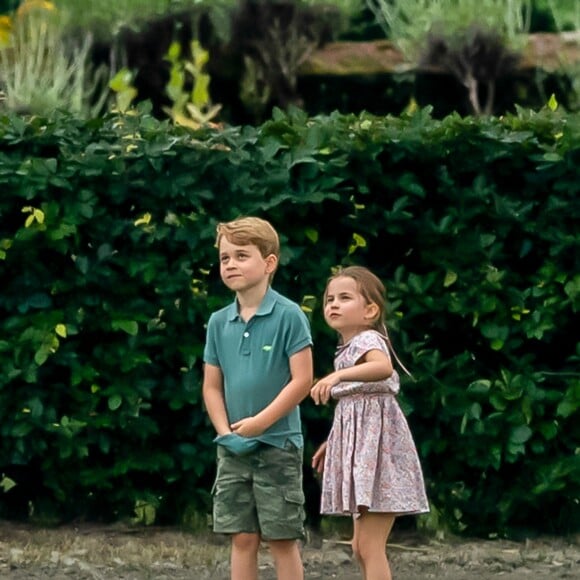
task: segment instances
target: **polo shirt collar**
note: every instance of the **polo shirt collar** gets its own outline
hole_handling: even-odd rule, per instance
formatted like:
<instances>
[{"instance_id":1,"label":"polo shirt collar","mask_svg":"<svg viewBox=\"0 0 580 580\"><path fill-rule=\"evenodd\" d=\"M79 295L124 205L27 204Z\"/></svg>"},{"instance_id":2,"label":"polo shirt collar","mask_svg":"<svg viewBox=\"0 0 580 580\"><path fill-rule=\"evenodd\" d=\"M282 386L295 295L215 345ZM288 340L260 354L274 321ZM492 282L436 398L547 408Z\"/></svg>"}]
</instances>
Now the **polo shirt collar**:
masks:
<instances>
[{"instance_id":1,"label":"polo shirt collar","mask_svg":"<svg viewBox=\"0 0 580 580\"><path fill-rule=\"evenodd\" d=\"M277 301L279 294L269 286L259 306L255 316L260 316L267 315L271 313ZM238 303L236 298L227 308L227 316L229 322L234 321L239 318Z\"/></svg>"}]
</instances>

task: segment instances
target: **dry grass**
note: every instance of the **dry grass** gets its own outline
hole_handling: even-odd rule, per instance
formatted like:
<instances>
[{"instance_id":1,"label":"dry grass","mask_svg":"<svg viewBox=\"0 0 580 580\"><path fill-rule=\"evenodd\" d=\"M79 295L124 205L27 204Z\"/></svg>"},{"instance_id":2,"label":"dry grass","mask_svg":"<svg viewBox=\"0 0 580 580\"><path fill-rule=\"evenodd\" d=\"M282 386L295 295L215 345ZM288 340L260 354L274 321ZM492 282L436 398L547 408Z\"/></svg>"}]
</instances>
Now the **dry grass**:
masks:
<instances>
[{"instance_id":1,"label":"dry grass","mask_svg":"<svg viewBox=\"0 0 580 580\"><path fill-rule=\"evenodd\" d=\"M82 562L88 565L96 565L135 566L152 568L156 566L186 568L192 568L202 566L211 568L228 559L228 550L226 545L216 545L214 537L205 538L185 532L155 528L138 529L110 526L102 527L84 525L80 528L37 529L17 524L1 523L0 528L0 563L8 564L12 566L54 564L77 565Z\"/></svg>"}]
</instances>

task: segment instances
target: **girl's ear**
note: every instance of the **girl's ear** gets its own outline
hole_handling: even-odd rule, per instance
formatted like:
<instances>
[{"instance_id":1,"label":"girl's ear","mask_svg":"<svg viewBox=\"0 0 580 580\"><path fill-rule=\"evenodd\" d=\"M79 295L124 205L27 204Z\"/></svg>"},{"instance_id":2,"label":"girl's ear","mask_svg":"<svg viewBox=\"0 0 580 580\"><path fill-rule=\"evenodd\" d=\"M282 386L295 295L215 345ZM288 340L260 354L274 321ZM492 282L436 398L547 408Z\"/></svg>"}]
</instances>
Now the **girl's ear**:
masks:
<instances>
[{"instance_id":1,"label":"girl's ear","mask_svg":"<svg viewBox=\"0 0 580 580\"><path fill-rule=\"evenodd\" d=\"M373 302L366 305L364 319L374 322L379 318L380 310L377 304Z\"/></svg>"}]
</instances>

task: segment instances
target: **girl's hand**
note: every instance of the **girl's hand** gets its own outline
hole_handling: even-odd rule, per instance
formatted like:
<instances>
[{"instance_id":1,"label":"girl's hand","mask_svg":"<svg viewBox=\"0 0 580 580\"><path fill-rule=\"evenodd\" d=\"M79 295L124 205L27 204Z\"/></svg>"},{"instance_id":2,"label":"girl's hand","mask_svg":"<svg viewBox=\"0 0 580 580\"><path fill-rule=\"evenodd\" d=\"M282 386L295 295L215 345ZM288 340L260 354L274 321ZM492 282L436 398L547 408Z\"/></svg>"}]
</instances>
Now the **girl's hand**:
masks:
<instances>
[{"instance_id":1,"label":"girl's hand","mask_svg":"<svg viewBox=\"0 0 580 580\"><path fill-rule=\"evenodd\" d=\"M246 437L255 437L263 433L264 429L257 419L254 417L247 417L232 424L231 425L232 432L241 436Z\"/></svg>"},{"instance_id":2,"label":"girl's hand","mask_svg":"<svg viewBox=\"0 0 580 580\"><path fill-rule=\"evenodd\" d=\"M318 474L322 474L324 468L324 464L327 446L327 441L326 441L320 445L320 446L314 454L312 458L312 467Z\"/></svg>"},{"instance_id":3,"label":"girl's hand","mask_svg":"<svg viewBox=\"0 0 580 580\"><path fill-rule=\"evenodd\" d=\"M319 380L311 390L311 396L316 405L328 403L330 396L332 387L339 383L340 381L338 374L334 372Z\"/></svg>"}]
</instances>

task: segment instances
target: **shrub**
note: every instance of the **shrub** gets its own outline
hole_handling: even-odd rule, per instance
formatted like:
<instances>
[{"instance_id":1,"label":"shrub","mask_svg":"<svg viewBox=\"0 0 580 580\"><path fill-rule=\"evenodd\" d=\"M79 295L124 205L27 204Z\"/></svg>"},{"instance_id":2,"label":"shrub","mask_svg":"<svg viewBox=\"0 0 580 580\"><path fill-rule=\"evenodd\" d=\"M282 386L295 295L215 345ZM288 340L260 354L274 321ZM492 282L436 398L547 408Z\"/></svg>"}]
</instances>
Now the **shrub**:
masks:
<instances>
[{"instance_id":1,"label":"shrub","mask_svg":"<svg viewBox=\"0 0 580 580\"><path fill-rule=\"evenodd\" d=\"M7 116L0 118L0 284L0 474L17 484L0 496L0 516L119 519L137 512L162 523L179 521L183 514L207 510L213 474L213 433L201 405L201 358L208 313L232 299L218 279L214 244L215 223L244 214L264 215L279 229L284 251L274 285L311 312L317 375L330 369L335 340L323 323L317 302L332 266L354 262L368 265L387 282L394 344L416 379L404 381L401 399L422 456L431 502L447 527L470 534L512 534L519 529L556 532L577 531L580 475L577 464L579 376L575 320L579 298L578 207L579 117L547 109L538 114L523 111L501 119L431 119L427 109L402 118L348 115L310 118L300 111L278 112L262 126L189 131L152 118L144 111L82 122L62 113L52 118ZM302 404L308 452L326 435L332 409L318 409L308 401ZM310 518L316 520L319 489L305 466Z\"/></svg>"}]
</instances>

